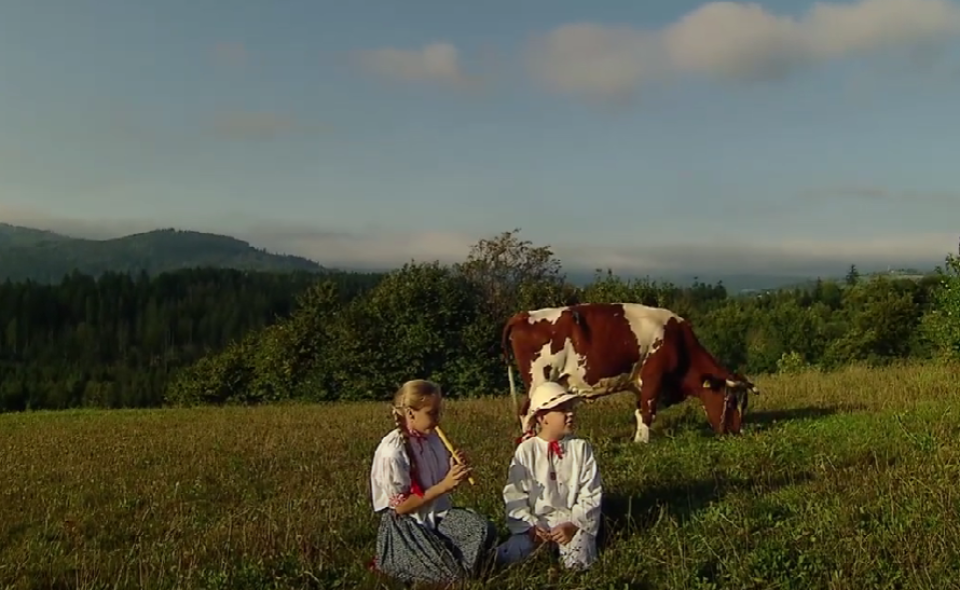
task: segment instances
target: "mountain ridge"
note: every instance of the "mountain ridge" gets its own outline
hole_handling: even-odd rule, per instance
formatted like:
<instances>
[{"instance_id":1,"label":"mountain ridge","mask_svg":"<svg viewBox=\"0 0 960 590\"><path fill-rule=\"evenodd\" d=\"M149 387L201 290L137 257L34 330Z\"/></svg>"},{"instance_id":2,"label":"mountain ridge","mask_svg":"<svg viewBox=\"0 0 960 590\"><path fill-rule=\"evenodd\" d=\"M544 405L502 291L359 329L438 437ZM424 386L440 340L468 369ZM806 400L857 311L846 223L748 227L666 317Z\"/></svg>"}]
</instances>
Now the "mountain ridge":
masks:
<instances>
[{"instance_id":1,"label":"mountain ridge","mask_svg":"<svg viewBox=\"0 0 960 590\"><path fill-rule=\"evenodd\" d=\"M131 234L117 238L95 239L69 236L52 231L0 223L0 280L57 282L74 270L97 276L109 271L138 273L142 270L152 275L185 268L206 266L254 271L295 272L324 272L332 270L304 257L270 252L253 246L247 241L221 234L166 228Z\"/></svg>"},{"instance_id":2,"label":"mountain ridge","mask_svg":"<svg viewBox=\"0 0 960 590\"><path fill-rule=\"evenodd\" d=\"M335 271L369 273L389 272L390 268L342 268L326 267L306 257L269 251L252 245L247 241L228 235L172 228L160 228L113 238L96 239L71 236L49 230L21 226L0 222L0 280L57 282L74 270L97 276L107 271L139 273L143 269L150 275L192 267L207 266L269 272L308 272L319 273ZM817 275L744 273L661 273L646 275L642 273L618 273L621 279L630 280L641 278L687 285L695 281L711 284L721 281L731 294L810 286L817 280ZM595 279L595 272L582 269L565 270L569 281L583 285ZM864 275L887 274L865 270ZM841 279L823 274L821 278Z\"/></svg>"}]
</instances>

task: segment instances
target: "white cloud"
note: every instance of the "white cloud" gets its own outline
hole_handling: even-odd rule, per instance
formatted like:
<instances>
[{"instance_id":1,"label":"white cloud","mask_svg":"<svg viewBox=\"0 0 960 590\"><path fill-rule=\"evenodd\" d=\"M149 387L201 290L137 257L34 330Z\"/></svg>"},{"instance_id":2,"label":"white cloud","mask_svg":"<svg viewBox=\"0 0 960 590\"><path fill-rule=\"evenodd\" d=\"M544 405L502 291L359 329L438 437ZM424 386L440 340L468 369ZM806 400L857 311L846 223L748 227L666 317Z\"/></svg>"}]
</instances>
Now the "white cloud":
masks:
<instances>
[{"instance_id":1,"label":"white cloud","mask_svg":"<svg viewBox=\"0 0 960 590\"><path fill-rule=\"evenodd\" d=\"M435 42L418 49L407 49L387 48L362 51L357 55L360 65L372 73L387 78L405 81L426 81L457 85L467 81L462 71L458 49L448 42Z\"/></svg>"},{"instance_id":2,"label":"white cloud","mask_svg":"<svg viewBox=\"0 0 960 590\"><path fill-rule=\"evenodd\" d=\"M807 239L785 238L774 242L722 240L650 244L620 247L600 246L569 241L550 245L569 271L611 267L617 272L646 273L670 272L688 274L749 273L772 274L816 274L841 272L853 262L861 267L912 266L927 268L941 263L947 252L957 252L957 234L925 233L880 236L867 239ZM272 251L304 256L330 267L377 268L396 267L412 260L450 263L464 260L472 245L499 232L477 235L452 231L394 232L372 228L367 231L346 232L290 223L254 221L235 215L210 219L196 219L190 224L138 219L88 220L55 216L33 208L0 204L0 221L82 237L102 239L164 227L171 227L231 235Z\"/></svg>"},{"instance_id":3,"label":"white cloud","mask_svg":"<svg viewBox=\"0 0 960 590\"><path fill-rule=\"evenodd\" d=\"M679 75L695 75L736 82L783 77L804 66L891 49L922 47L940 42L960 33L960 6L947 0L862 0L856 3L817 3L802 17L772 14L757 3L713 2L705 4L658 31L590 23L568 24L531 40L525 64L533 77L552 89L593 97L614 98L632 93L644 82Z\"/></svg>"},{"instance_id":4,"label":"white cloud","mask_svg":"<svg viewBox=\"0 0 960 590\"><path fill-rule=\"evenodd\" d=\"M582 93L589 96L614 97L630 94L641 79L660 75L663 71L662 47L656 35L622 26L606 26L589 23L563 25L531 43L526 59L526 65L536 79L557 90Z\"/></svg>"}]
</instances>

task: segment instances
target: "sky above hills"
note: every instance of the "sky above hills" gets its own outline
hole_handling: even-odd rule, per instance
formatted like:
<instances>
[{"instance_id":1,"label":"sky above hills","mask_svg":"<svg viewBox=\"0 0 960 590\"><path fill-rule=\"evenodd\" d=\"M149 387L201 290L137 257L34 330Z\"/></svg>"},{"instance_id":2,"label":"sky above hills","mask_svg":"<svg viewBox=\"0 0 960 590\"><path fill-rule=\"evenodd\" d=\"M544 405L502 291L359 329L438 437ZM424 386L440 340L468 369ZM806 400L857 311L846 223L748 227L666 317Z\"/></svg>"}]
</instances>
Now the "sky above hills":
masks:
<instances>
[{"instance_id":1,"label":"sky above hills","mask_svg":"<svg viewBox=\"0 0 960 590\"><path fill-rule=\"evenodd\" d=\"M551 244L567 266L637 271L822 272L850 265L934 265L957 246L960 193L956 163L960 140L960 3L943 0L864 0L854 3L765 2L761 5L724 2L593 0L396 1L238 0L135 2L116 0L51 0L0 4L0 220L88 237L111 237L164 226L227 233L271 249L310 257L325 265L388 266L411 259L460 260L475 241L517 227L536 244Z\"/></svg>"}]
</instances>

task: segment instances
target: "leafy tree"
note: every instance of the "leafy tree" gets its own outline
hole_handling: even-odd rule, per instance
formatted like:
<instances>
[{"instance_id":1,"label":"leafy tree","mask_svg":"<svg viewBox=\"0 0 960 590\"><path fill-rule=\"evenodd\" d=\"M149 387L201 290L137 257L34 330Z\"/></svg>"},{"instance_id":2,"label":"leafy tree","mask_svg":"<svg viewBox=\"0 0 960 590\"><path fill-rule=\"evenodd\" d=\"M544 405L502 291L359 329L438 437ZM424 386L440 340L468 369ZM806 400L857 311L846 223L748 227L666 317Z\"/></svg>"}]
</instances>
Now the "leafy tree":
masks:
<instances>
[{"instance_id":1,"label":"leafy tree","mask_svg":"<svg viewBox=\"0 0 960 590\"><path fill-rule=\"evenodd\" d=\"M933 291L932 307L922 320L922 330L931 343L937 356L945 360L960 360L960 257L949 253L945 258L945 265L936 269L939 287Z\"/></svg>"},{"instance_id":2,"label":"leafy tree","mask_svg":"<svg viewBox=\"0 0 960 590\"><path fill-rule=\"evenodd\" d=\"M543 299L534 299L538 296L557 301L561 300L564 292L565 275L561 272L561 265L549 246L534 247L531 241L518 238L519 228L490 239L482 239L472 247L466 260L458 266L458 270L481 291L486 302L487 311L495 322L504 321L515 312L534 306L543 305Z\"/></svg>"},{"instance_id":3,"label":"leafy tree","mask_svg":"<svg viewBox=\"0 0 960 590\"><path fill-rule=\"evenodd\" d=\"M847 286L854 286L859 282L860 278L860 274L855 264L851 265L849 270L845 277L844 281Z\"/></svg>"}]
</instances>

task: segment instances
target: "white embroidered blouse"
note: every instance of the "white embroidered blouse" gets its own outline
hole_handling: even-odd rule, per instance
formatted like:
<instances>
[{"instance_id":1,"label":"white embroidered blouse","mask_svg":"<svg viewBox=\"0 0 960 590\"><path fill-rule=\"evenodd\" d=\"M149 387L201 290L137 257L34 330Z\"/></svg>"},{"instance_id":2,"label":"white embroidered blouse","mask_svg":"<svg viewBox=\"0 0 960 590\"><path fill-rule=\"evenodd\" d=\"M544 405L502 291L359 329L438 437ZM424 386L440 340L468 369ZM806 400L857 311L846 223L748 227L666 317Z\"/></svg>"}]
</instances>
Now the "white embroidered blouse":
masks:
<instances>
[{"instance_id":1,"label":"white embroidered blouse","mask_svg":"<svg viewBox=\"0 0 960 590\"><path fill-rule=\"evenodd\" d=\"M519 534L538 524L547 529L567 521L573 522L584 534L598 535L601 513L602 483L598 467L590 443L583 439L570 437L551 443L536 435L518 444L510 465L507 483L503 490L507 525L512 534Z\"/></svg>"},{"instance_id":2,"label":"white embroidered blouse","mask_svg":"<svg viewBox=\"0 0 960 590\"><path fill-rule=\"evenodd\" d=\"M394 429L382 438L375 452L370 475L373 510L379 512L388 508L393 509L412 494L410 471L410 464L400 431ZM413 454L419 476L418 481L420 488L424 491L443 480L449 469L450 454L435 432L426 437L410 437L409 446ZM435 528L439 519L443 517L451 506L449 495L445 494L408 515L418 522L431 528Z\"/></svg>"}]
</instances>

